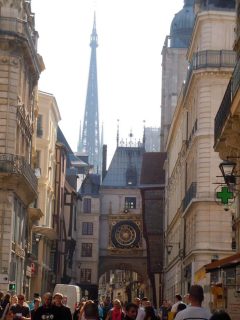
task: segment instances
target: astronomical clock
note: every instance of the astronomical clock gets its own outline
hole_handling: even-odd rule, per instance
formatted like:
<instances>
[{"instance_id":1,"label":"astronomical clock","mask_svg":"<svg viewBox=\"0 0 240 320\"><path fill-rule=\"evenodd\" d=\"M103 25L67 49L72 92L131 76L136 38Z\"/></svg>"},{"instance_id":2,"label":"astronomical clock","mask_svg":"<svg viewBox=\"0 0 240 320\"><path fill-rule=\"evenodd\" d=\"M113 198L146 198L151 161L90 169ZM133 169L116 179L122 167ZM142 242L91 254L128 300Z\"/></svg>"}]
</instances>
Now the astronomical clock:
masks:
<instances>
[{"instance_id":1,"label":"astronomical clock","mask_svg":"<svg viewBox=\"0 0 240 320\"><path fill-rule=\"evenodd\" d=\"M113 216L109 217L109 224L110 228L109 237L109 243L110 249L123 249L127 250L132 249L138 249L142 248L142 222L140 217L136 217L136 215L125 215L123 216L117 216L119 217Z\"/></svg>"}]
</instances>

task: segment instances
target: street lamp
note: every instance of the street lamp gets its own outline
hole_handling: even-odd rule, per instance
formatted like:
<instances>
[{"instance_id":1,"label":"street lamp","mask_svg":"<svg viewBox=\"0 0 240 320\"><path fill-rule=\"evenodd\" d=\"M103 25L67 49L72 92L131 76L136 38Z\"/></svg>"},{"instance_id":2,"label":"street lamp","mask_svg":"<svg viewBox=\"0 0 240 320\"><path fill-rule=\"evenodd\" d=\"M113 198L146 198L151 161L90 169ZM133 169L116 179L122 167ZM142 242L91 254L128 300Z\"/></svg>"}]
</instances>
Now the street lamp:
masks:
<instances>
[{"instance_id":1,"label":"street lamp","mask_svg":"<svg viewBox=\"0 0 240 320\"><path fill-rule=\"evenodd\" d=\"M235 177L234 172L236 167L236 163L232 161L226 160L225 160L219 164L219 167L225 182L228 186L231 186L236 184L236 175Z\"/></svg>"}]
</instances>

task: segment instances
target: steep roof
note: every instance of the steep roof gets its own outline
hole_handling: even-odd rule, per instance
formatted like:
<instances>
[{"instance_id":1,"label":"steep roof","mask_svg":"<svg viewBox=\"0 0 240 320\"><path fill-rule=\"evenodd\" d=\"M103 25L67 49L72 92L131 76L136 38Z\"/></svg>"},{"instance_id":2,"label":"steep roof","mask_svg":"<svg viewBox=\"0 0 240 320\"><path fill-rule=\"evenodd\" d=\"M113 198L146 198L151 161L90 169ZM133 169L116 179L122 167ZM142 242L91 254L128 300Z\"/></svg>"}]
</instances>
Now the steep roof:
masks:
<instances>
[{"instance_id":1,"label":"steep roof","mask_svg":"<svg viewBox=\"0 0 240 320\"><path fill-rule=\"evenodd\" d=\"M166 160L166 153L162 152L146 152L143 156L142 168L141 173L141 177L140 181L141 185L149 185L164 184L165 182L165 172L163 168L165 160Z\"/></svg>"},{"instance_id":2,"label":"steep roof","mask_svg":"<svg viewBox=\"0 0 240 320\"><path fill-rule=\"evenodd\" d=\"M140 177L142 164L142 159L145 149L142 146L138 147L117 147L110 165L101 187L117 187L126 188L135 187L135 188L139 185L140 181ZM133 182L131 184L131 177Z\"/></svg>"}]
</instances>

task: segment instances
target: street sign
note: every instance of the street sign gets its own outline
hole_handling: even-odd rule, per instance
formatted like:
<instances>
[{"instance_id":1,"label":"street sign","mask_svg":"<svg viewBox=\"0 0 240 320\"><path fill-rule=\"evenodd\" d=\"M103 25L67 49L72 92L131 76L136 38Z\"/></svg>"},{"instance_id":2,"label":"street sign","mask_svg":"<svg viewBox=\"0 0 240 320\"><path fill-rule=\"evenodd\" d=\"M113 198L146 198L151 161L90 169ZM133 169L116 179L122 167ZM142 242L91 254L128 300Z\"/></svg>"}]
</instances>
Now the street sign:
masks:
<instances>
[{"instance_id":1,"label":"street sign","mask_svg":"<svg viewBox=\"0 0 240 320\"><path fill-rule=\"evenodd\" d=\"M220 192L217 192L217 199L221 200L221 203L225 205L227 205L229 202L229 200L234 198L234 196L233 192L230 191L227 186L223 186L225 187L222 187Z\"/></svg>"}]
</instances>

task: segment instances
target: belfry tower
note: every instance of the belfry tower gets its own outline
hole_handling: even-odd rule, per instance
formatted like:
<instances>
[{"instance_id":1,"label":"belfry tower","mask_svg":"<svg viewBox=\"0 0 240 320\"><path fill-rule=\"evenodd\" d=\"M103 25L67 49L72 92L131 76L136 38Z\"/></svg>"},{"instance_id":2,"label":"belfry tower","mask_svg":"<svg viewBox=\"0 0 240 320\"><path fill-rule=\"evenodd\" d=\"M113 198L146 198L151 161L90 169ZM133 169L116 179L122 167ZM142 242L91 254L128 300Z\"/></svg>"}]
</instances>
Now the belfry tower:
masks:
<instances>
[{"instance_id":1,"label":"belfry tower","mask_svg":"<svg viewBox=\"0 0 240 320\"><path fill-rule=\"evenodd\" d=\"M78 152L84 153L88 155L89 159L89 164L93 165L95 173L101 171L101 152L99 128L98 98L97 73L97 63L96 50L98 46L98 38L96 30L96 18L94 13L94 20L90 43L91 51L91 58L90 62L88 83L86 100L82 136L80 131L79 137L78 148ZM80 130L81 132L81 125Z\"/></svg>"}]
</instances>

